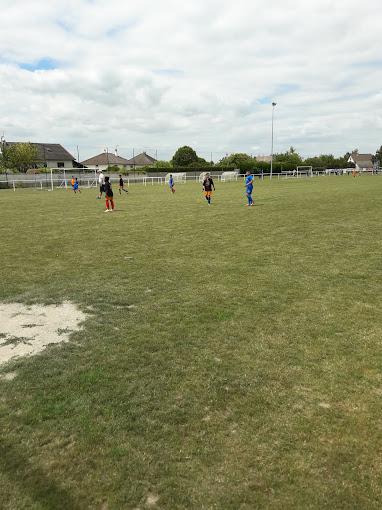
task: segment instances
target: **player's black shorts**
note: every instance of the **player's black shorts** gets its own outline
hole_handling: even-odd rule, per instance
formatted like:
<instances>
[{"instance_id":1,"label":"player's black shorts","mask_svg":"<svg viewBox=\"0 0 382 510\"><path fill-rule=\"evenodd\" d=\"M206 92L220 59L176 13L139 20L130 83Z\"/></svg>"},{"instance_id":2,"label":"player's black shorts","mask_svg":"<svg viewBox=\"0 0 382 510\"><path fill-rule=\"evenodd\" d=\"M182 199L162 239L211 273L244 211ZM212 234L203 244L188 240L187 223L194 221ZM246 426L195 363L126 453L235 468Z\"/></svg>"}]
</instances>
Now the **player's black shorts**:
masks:
<instances>
[{"instance_id":1,"label":"player's black shorts","mask_svg":"<svg viewBox=\"0 0 382 510\"><path fill-rule=\"evenodd\" d=\"M101 185L100 186L100 193L105 192L105 185L103 184Z\"/></svg>"}]
</instances>

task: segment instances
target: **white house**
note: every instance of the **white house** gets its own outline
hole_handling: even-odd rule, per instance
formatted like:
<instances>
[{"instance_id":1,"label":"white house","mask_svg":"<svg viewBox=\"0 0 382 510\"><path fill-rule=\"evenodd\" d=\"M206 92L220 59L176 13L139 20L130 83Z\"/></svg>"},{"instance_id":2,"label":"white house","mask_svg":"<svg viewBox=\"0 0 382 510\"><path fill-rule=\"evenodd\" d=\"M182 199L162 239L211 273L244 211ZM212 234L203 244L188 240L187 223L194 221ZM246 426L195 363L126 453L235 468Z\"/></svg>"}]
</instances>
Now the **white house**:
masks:
<instances>
[{"instance_id":1,"label":"white house","mask_svg":"<svg viewBox=\"0 0 382 510\"><path fill-rule=\"evenodd\" d=\"M128 160L113 153L104 152L100 154L81 162L81 165L88 167L96 167L101 170L106 170L110 166L117 166L125 169L129 168Z\"/></svg>"},{"instance_id":2,"label":"white house","mask_svg":"<svg viewBox=\"0 0 382 510\"><path fill-rule=\"evenodd\" d=\"M127 161L127 165L132 169L147 166L154 166L157 160L154 158L150 156L144 151L144 152L139 154L131 159Z\"/></svg>"},{"instance_id":3,"label":"white house","mask_svg":"<svg viewBox=\"0 0 382 510\"><path fill-rule=\"evenodd\" d=\"M38 151L37 156L37 166L41 167L45 166L49 168L72 168L76 165L74 165L75 158L59 144L41 143L34 143L30 142L33 146L37 147ZM10 146L17 145L24 142L6 142L6 146Z\"/></svg>"},{"instance_id":4,"label":"white house","mask_svg":"<svg viewBox=\"0 0 382 510\"><path fill-rule=\"evenodd\" d=\"M349 157L347 161L349 163L353 163L355 164L355 168L357 171L361 171L374 168L373 167L372 156L372 154L360 154L356 152L353 152Z\"/></svg>"}]
</instances>

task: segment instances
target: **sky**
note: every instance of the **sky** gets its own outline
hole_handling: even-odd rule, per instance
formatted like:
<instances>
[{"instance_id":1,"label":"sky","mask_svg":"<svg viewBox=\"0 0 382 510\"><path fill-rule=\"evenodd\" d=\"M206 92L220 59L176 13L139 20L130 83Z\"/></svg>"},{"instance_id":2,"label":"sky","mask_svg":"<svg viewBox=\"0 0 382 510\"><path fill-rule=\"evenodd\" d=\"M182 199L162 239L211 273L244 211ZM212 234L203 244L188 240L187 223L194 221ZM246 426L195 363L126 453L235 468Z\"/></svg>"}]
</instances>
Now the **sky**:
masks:
<instances>
[{"instance_id":1,"label":"sky","mask_svg":"<svg viewBox=\"0 0 382 510\"><path fill-rule=\"evenodd\" d=\"M128 158L143 151L158 159L169 160L178 148L185 145L191 146L199 156L216 162L227 154L243 152L252 156L271 154L273 117L273 153L285 152L292 146L304 158L326 153L340 156L357 148L360 153L375 153L382 144L382 39L380 32L382 5L379 0L216 0L194 0L190 2L175 0L141 0L137 2L110 0L12 0L0 0L0 131L7 141L25 141L62 144L80 162L106 149Z\"/></svg>"}]
</instances>

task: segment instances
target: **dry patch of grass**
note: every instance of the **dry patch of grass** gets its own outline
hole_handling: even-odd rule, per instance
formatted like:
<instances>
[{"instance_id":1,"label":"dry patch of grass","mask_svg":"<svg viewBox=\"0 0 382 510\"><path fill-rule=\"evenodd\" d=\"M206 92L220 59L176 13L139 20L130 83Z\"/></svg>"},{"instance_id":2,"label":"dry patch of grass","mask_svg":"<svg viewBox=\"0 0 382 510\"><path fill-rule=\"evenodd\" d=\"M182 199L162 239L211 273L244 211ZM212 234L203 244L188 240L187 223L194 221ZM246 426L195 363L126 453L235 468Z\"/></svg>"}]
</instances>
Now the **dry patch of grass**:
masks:
<instances>
[{"instance_id":1,"label":"dry patch of grass","mask_svg":"<svg viewBox=\"0 0 382 510\"><path fill-rule=\"evenodd\" d=\"M19 357L34 355L45 349L48 345L67 342L71 333L79 330L81 323L85 321L86 316L75 304L68 302L63 302L62 304L45 306L36 304L29 306L19 303L0 303L0 365Z\"/></svg>"}]
</instances>

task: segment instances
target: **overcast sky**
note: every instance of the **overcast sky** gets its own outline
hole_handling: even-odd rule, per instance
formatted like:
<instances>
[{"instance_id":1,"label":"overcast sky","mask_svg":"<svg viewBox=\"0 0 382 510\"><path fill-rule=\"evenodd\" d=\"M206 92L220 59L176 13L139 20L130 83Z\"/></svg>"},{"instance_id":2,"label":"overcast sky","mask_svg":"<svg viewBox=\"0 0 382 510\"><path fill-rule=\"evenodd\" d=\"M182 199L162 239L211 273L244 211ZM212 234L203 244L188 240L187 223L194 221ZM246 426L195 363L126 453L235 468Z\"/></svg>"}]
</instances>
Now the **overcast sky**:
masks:
<instances>
[{"instance_id":1,"label":"overcast sky","mask_svg":"<svg viewBox=\"0 0 382 510\"><path fill-rule=\"evenodd\" d=\"M81 160L117 146L119 154L129 158L143 150L160 159L169 159L179 146L190 145L203 157L217 161L226 153L243 152L254 155L269 155L271 151L272 101L277 103L274 109L274 153L285 152L291 145L304 157L330 153L338 156L357 148L362 152L374 153L382 144L382 44L381 29L382 9L380 0L195 0L188 2L161 0L120 1L114 0L0 0L0 131L4 131L6 140L60 143L76 157L78 144Z\"/></svg>"}]
</instances>

